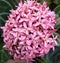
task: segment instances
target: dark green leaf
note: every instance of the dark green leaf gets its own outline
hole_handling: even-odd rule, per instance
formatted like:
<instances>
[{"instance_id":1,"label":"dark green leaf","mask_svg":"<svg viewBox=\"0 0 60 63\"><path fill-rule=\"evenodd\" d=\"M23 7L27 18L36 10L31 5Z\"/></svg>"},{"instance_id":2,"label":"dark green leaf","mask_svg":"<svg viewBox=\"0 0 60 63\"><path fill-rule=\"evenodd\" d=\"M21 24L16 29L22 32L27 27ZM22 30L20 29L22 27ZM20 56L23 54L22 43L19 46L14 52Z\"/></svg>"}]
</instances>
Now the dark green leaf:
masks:
<instances>
[{"instance_id":1,"label":"dark green leaf","mask_svg":"<svg viewBox=\"0 0 60 63\"><path fill-rule=\"evenodd\" d=\"M58 5L54 10L59 17L60 15L60 5Z\"/></svg>"},{"instance_id":2,"label":"dark green leaf","mask_svg":"<svg viewBox=\"0 0 60 63\"><path fill-rule=\"evenodd\" d=\"M60 59L60 46L56 46L54 51L50 50L50 52L41 59L43 59L47 62L45 63L58 63Z\"/></svg>"},{"instance_id":3,"label":"dark green leaf","mask_svg":"<svg viewBox=\"0 0 60 63\"><path fill-rule=\"evenodd\" d=\"M11 57L6 50L2 49L1 51L0 49L0 63L4 63L8 60L12 58Z\"/></svg>"}]
</instances>

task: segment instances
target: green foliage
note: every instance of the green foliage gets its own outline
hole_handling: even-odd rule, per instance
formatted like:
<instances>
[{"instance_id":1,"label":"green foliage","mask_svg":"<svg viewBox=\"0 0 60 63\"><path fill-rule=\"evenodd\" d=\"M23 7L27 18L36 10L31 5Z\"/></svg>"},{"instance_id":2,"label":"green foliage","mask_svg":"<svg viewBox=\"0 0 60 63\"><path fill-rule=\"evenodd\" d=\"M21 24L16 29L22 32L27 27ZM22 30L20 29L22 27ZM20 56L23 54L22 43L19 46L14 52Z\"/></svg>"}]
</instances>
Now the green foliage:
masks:
<instances>
[{"instance_id":1,"label":"green foliage","mask_svg":"<svg viewBox=\"0 0 60 63\"><path fill-rule=\"evenodd\" d=\"M60 47L58 46L54 48L56 49L54 51L50 50L50 52L41 59L43 59L47 62L45 63L58 63L60 60L60 56L59 58L60 54Z\"/></svg>"},{"instance_id":2,"label":"green foliage","mask_svg":"<svg viewBox=\"0 0 60 63\"><path fill-rule=\"evenodd\" d=\"M14 9L15 9L19 1L20 0L0 0L0 27L2 24L3 26L5 22L7 18L7 17L9 14L10 13L9 10Z\"/></svg>"},{"instance_id":3,"label":"green foliage","mask_svg":"<svg viewBox=\"0 0 60 63\"><path fill-rule=\"evenodd\" d=\"M54 0L54 3L58 5L60 4L60 0Z\"/></svg>"},{"instance_id":4,"label":"green foliage","mask_svg":"<svg viewBox=\"0 0 60 63\"><path fill-rule=\"evenodd\" d=\"M0 63L4 63L8 60L12 58L11 57L8 53L8 52L3 49L1 49L0 52Z\"/></svg>"},{"instance_id":5,"label":"green foliage","mask_svg":"<svg viewBox=\"0 0 60 63\"><path fill-rule=\"evenodd\" d=\"M59 17L60 17L60 5L58 5L54 10Z\"/></svg>"}]
</instances>

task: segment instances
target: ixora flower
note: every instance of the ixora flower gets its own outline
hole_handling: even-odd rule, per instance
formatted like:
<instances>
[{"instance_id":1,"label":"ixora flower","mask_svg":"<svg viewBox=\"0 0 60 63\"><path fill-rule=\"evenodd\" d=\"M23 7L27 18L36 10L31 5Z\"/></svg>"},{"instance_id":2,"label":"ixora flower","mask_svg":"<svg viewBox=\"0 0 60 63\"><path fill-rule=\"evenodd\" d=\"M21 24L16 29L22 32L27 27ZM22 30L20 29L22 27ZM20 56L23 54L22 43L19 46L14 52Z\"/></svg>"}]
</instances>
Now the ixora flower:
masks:
<instances>
[{"instance_id":1,"label":"ixora flower","mask_svg":"<svg viewBox=\"0 0 60 63\"><path fill-rule=\"evenodd\" d=\"M8 50L10 54L15 58L13 59L26 59L28 62L28 60L32 60L33 58L41 56L39 57L41 57L48 53L51 48L54 50L54 46L57 45L56 38L56 36L55 38L53 34L55 31L54 26L56 22L55 17L55 13L49 9L49 6L48 8L46 2L42 3L44 4L41 4L36 1L32 0L28 0L23 3L21 2L20 1L19 5L18 5L16 10L10 10L11 13L10 14L8 17L8 20L6 20L5 26L1 27L1 28L3 31L3 36L5 45L3 47L7 50Z\"/></svg>"}]
</instances>

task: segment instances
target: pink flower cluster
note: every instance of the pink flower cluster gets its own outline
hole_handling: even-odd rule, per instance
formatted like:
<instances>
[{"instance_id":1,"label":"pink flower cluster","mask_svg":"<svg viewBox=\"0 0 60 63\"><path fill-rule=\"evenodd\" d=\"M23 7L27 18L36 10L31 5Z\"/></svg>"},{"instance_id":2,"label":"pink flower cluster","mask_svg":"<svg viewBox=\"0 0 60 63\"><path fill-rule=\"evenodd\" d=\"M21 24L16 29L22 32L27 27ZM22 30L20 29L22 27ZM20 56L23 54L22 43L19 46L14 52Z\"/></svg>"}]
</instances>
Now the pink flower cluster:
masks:
<instances>
[{"instance_id":1,"label":"pink flower cluster","mask_svg":"<svg viewBox=\"0 0 60 63\"><path fill-rule=\"evenodd\" d=\"M54 26L56 22L55 17L55 13L53 11L49 10L49 6L48 8L46 2L42 3L44 4L37 3L39 2L33 0L33 1L28 0L24 2L25 3L20 2L16 10L11 10L10 9L11 13L8 17L8 21L7 19L4 27L1 27L3 31L4 42L5 42L4 48L9 51L10 54L13 55L14 59L20 59L33 60L31 59L39 56L41 56L41 57L48 53L51 48L54 50L54 46L57 44L55 39L57 38L55 37L54 37L53 33L55 32Z\"/></svg>"}]
</instances>

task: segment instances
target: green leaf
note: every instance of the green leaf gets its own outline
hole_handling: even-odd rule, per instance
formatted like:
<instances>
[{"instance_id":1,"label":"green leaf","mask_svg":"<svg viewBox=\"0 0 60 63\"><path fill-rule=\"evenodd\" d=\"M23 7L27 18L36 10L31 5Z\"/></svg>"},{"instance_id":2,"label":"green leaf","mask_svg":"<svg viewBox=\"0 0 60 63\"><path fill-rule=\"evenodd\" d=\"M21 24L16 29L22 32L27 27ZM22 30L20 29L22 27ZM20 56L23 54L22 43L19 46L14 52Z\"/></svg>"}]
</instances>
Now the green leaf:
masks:
<instances>
[{"instance_id":1,"label":"green leaf","mask_svg":"<svg viewBox=\"0 0 60 63\"><path fill-rule=\"evenodd\" d=\"M59 17L60 15L60 5L58 5L54 10Z\"/></svg>"},{"instance_id":2,"label":"green leaf","mask_svg":"<svg viewBox=\"0 0 60 63\"><path fill-rule=\"evenodd\" d=\"M45 55L42 59L45 60L46 63L58 63L60 59L60 46L56 46L54 51L52 51L52 48L49 53Z\"/></svg>"},{"instance_id":3,"label":"green leaf","mask_svg":"<svg viewBox=\"0 0 60 63\"><path fill-rule=\"evenodd\" d=\"M2 49L1 51L0 49L0 63L4 63L8 60L12 58L11 57L6 50Z\"/></svg>"},{"instance_id":4,"label":"green leaf","mask_svg":"<svg viewBox=\"0 0 60 63\"><path fill-rule=\"evenodd\" d=\"M12 9L13 8L11 4L7 1L5 0L0 0L5 3Z\"/></svg>"},{"instance_id":5,"label":"green leaf","mask_svg":"<svg viewBox=\"0 0 60 63\"><path fill-rule=\"evenodd\" d=\"M15 9L16 9L16 7L18 4L19 0L0 0L0 26L3 26L4 25L6 20L7 20L7 16L9 15L10 11L8 10Z\"/></svg>"},{"instance_id":6,"label":"green leaf","mask_svg":"<svg viewBox=\"0 0 60 63\"><path fill-rule=\"evenodd\" d=\"M54 3L58 5L59 3L60 5L60 0L54 0Z\"/></svg>"}]
</instances>

